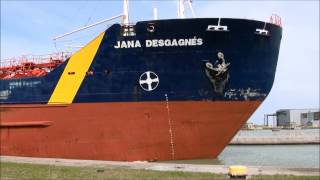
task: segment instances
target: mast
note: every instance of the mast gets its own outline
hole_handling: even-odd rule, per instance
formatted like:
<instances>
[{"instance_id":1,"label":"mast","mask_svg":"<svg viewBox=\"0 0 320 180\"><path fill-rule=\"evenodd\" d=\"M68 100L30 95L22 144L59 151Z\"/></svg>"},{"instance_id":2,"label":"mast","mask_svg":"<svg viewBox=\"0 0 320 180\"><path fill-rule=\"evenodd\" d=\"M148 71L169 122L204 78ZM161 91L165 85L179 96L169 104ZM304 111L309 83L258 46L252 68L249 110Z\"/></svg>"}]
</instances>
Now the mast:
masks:
<instances>
[{"instance_id":1,"label":"mast","mask_svg":"<svg viewBox=\"0 0 320 180\"><path fill-rule=\"evenodd\" d=\"M192 0L188 0L189 10L190 8L193 18L195 18L196 17L195 13L193 9L192 2Z\"/></svg>"},{"instance_id":2,"label":"mast","mask_svg":"<svg viewBox=\"0 0 320 180\"><path fill-rule=\"evenodd\" d=\"M123 21L122 23L126 25L130 24L129 23L129 0L124 0L123 3Z\"/></svg>"},{"instance_id":3,"label":"mast","mask_svg":"<svg viewBox=\"0 0 320 180\"><path fill-rule=\"evenodd\" d=\"M178 12L177 10L178 14L178 18L182 19L185 18L184 13L185 10L184 5L184 0L178 0Z\"/></svg>"},{"instance_id":4,"label":"mast","mask_svg":"<svg viewBox=\"0 0 320 180\"><path fill-rule=\"evenodd\" d=\"M196 16L192 6L192 0L178 0L178 10L177 8L178 12L177 10L178 14L178 18L182 19L185 18L185 3L188 3L189 8L191 11L193 18L197 17Z\"/></svg>"}]
</instances>

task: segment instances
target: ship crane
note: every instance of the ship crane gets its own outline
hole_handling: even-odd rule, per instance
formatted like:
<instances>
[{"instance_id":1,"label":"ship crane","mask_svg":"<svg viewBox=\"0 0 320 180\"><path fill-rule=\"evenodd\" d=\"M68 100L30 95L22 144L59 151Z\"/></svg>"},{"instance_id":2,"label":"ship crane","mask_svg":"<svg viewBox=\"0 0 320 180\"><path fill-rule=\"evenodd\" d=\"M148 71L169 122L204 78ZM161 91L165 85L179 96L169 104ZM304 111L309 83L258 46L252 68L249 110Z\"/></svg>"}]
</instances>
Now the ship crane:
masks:
<instances>
[{"instance_id":1,"label":"ship crane","mask_svg":"<svg viewBox=\"0 0 320 180\"><path fill-rule=\"evenodd\" d=\"M62 38L78 32L82 31L86 29L91 28L96 26L107 22L118 18L122 18L122 24L125 25L129 25L129 0L123 0L123 13L100 21L84 27L79 28L67 33L54 37L53 40L55 41ZM192 0L178 0L178 18L185 18L185 3L187 3L191 12L193 17L195 17L195 15L192 4ZM155 19L157 19L157 11L155 8Z\"/></svg>"},{"instance_id":2,"label":"ship crane","mask_svg":"<svg viewBox=\"0 0 320 180\"><path fill-rule=\"evenodd\" d=\"M67 33L54 37L53 40L55 41L62 38L78 32L82 31L86 29L91 28L96 26L113 20L118 18L122 18L122 24L127 25L129 24L129 0L124 0L123 3L123 13L106 19L100 21L84 27L79 28Z\"/></svg>"},{"instance_id":3,"label":"ship crane","mask_svg":"<svg viewBox=\"0 0 320 180\"><path fill-rule=\"evenodd\" d=\"M57 40L67 36L81 31L87 29L101 24L118 18L125 16L123 14L119 14L119 15L111 17L112 18L105 19L90 25L83 27L77 29L70 32L66 33L65 34L54 37L53 40Z\"/></svg>"}]
</instances>

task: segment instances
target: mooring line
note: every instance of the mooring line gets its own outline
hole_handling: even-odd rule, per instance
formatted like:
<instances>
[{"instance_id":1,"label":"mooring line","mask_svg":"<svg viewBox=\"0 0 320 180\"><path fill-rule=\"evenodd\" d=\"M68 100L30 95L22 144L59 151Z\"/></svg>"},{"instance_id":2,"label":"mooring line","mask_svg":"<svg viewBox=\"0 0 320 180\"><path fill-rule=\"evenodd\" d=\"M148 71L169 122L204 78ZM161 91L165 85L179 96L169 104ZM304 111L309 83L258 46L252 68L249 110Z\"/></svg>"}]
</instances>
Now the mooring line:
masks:
<instances>
[{"instance_id":1,"label":"mooring line","mask_svg":"<svg viewBox=\"0 0 320 180\"><path fill-rule=\"evenodd\" d=\"M165 94L166 102L167 113L168 117L169 129L170 138L171 150L172 160L176 159L175 158L174 140L173 126L170 113L169 102L168 96L169 95Z\"/></svg>"}]
</instances>

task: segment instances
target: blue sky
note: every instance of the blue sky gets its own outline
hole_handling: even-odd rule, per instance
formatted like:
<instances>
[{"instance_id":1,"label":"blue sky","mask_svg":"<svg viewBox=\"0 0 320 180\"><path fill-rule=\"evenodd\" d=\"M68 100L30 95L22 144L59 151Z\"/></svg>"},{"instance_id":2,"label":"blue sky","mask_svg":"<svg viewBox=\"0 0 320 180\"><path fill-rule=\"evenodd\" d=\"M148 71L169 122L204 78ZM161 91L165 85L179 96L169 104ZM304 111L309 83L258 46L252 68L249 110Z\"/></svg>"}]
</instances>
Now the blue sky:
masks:
<instances>
[{"instance_id":1,"label":"blue sky","mask_svg":"<svg viewBox=\"0 0 320 180\"><path fill-rule=\"evenodd\" d=\"M285 0L281 1L208 1L194 0L193 3L195 12L198 17L226 17L254 19L264 21L268 20L271 14L276 13L282 17L283 25L283 36L276 75L273 89L267 98L257 111L251 116L250 121L261 124L263 121L263 114L272 113L279 109L290 108L319 108L319 1L289 1ZM107 23L90 30L84 31L56 42L56 47L52 39L54 36L62 34L82 26L122 13L122 0L116 0L112 1L107 1L1 1L1 59L30 54L45 54L64 49L66 44L77 45L82 45L107 27ZM151 1L136 0L130 2L130 21L134 22L142 20L152 19L152 7L157 5L159 19L176 18L176 1L165 0ZM187 12L187 16L191 17L191 13Z\"/></svg>"}]
</instances>

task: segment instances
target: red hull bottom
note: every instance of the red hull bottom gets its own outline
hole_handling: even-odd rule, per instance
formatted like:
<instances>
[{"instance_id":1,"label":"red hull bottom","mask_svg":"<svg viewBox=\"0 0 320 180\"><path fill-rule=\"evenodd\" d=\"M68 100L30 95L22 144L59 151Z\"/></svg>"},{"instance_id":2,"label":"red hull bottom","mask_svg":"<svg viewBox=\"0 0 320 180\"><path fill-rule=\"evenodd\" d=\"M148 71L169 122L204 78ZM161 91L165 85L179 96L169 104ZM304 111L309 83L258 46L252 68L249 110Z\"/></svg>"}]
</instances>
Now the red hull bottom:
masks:
<instances>
[{"instance_id":1,"label":"red hull bottom","mask_svg":"<svg viewBox=\"0 0 320 180\"><path fill-rule=\"evenodd\" d=\"M182 102L168 102L106 103L82 103L65 106L33 105L17 105L1 106L1 155L25 156L34 157L61 158L126 161L143 160L151 161L160 160L206 158L215 158L219 154L259 105L260 101L233 102L229 101L222 102L200 101L184 101Z\"/></svg>"}]
</instances>

